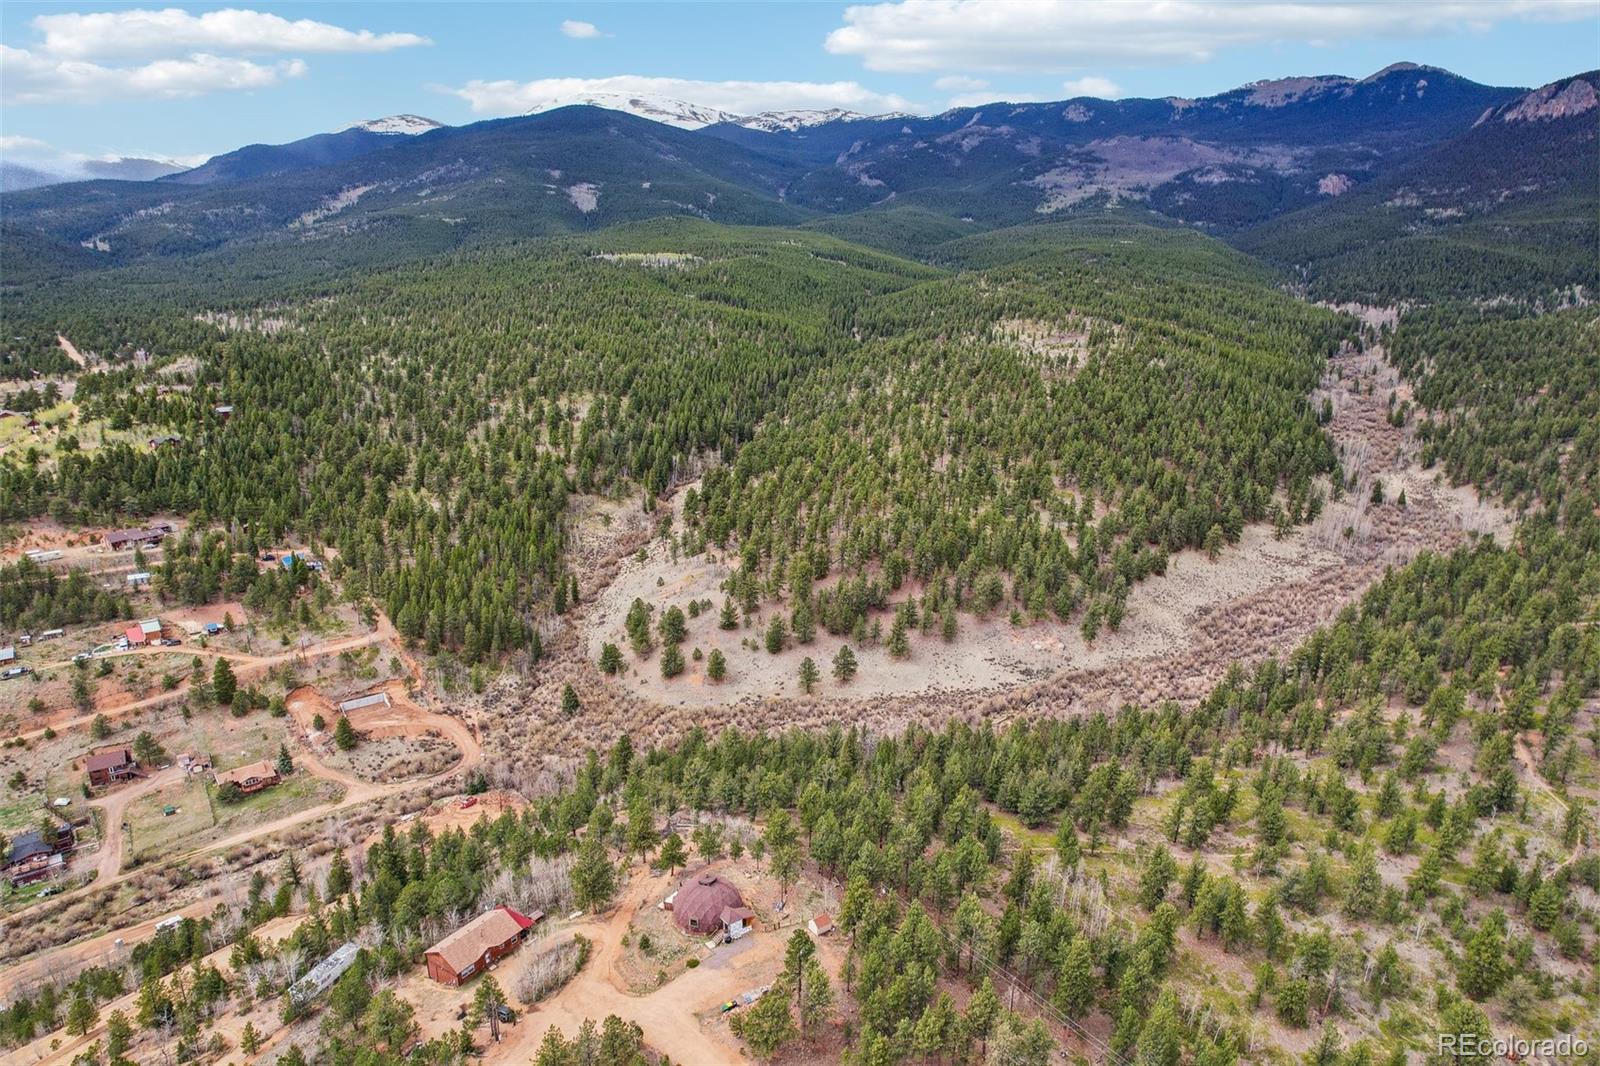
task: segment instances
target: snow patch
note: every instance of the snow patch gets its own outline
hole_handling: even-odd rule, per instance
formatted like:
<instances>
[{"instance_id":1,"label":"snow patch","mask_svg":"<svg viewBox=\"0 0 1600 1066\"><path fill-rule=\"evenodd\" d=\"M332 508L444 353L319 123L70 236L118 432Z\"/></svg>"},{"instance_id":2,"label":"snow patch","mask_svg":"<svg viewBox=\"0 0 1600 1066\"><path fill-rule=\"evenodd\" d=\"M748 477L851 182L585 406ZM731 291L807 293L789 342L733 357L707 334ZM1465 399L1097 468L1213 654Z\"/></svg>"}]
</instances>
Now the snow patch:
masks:
<instances>
[{"instance_id":1,"label":"snow patch","mask_svg":"<svg viewBox=\"0 0 1600 1066\"><path fill-rule=\"evenodd\" d=\"M373 133L399 135L416 135L428 132L434 129L443 128L443 124L425 117L412 114L400 114L391 116L354 123L344 128L348 130L362 130Z\"/></svg>"}]
</instances>

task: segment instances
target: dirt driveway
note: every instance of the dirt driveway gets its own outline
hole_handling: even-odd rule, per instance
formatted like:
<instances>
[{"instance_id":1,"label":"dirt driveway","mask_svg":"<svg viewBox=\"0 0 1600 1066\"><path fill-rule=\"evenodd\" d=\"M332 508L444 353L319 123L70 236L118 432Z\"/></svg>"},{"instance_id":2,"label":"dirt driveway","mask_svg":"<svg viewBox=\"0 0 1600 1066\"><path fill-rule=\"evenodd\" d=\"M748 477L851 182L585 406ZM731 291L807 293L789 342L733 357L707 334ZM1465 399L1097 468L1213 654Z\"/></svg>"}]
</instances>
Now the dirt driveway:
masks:
<instances>
[{"instance_id":1,"label":"dirt driveway","mask_svg":"<svg viewBox=\"0 0 1600 1066\"><path fill-rule=\"evenodd\" d=\"M588 963L566 988L527 1011L514 1026L502 1030L502 1043L486 1052L485 1063L529 1063L551 1025L572 1037L589 1017L598 1022L610 1014L639 1024L649 1045L678 1063L693 1063L697 1066L732 1066L750 1061L719 1015L702 1024L699 1016L750 990L770 983L784 964L784 946L791 930L760 930L733 944L720 944L692 970L687 970L643 997L631 995L618 973L623 937L639 912L657 905L682 879L682 870L676 875L636 872L614 910L559 929L554 936L586 935L593 947ZM508 995L525 959L514 958L519 968L502 965L508 972L499 979ZM538 946L525 953L533 958Z\"/></svg>"}]
</instances>

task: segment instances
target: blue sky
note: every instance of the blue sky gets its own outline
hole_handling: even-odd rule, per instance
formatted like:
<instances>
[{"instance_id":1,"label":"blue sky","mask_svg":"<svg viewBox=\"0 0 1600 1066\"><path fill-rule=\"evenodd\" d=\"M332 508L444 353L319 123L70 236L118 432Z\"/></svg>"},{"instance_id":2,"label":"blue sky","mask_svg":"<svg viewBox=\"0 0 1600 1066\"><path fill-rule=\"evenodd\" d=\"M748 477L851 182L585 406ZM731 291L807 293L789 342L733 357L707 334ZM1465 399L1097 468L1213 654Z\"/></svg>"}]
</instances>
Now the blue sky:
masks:
<instances>
[{"instance_id":1,"label":"blue sky","mask_svg":"<svg viewBox=\"0 0 1600 1066\"><path fill-rule=\"evenodd\" d=\"M595 89L650 91L742 113L782 106L927 111L993 99L1059 99L1075 95L1200 96L1254 80L1300 74L1367 74L1399 59L1441 66L1481 82L1532 86L1600 65L1600 2L1561 0L1333 0L1122 0L909 0L851 5L816 3L673 4L347 3L152 6L8 2L0 10L0 152L20 161L127 153L196 158L253 142L282 142L373 117L412 111L453 125L527 110L531 104Z\"/></svg>"}]
</instances>

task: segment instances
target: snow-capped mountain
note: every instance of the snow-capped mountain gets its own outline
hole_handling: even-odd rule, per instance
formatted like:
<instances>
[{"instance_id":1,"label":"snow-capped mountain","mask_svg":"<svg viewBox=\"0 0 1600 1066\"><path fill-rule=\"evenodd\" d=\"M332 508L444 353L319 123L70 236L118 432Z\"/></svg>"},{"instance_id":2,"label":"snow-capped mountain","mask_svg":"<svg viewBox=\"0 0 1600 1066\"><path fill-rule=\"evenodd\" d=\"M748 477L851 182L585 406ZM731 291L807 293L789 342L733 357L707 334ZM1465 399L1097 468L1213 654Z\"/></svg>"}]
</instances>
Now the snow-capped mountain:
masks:
<instances>
[{"instance_id":1,"label":"snow-capped mountain","mask_svg":"<svg viewBox=\"0 0 1600 1066\"><path fill-rule=\"evenodd\" d=\"M868 116L840 108L776 110L747 115L667 97L616 92L597 92L552 100L529 110L528 114L537 114L567 106L584 105L619 111L686 130L695 130L726 123L764 132L790 132L835 121L854 121L883 116Z\"/></svg>"},{"instance_id":2,"label":"snow-capped mountain","mask_svg":"<svg viewBox=\"0 0 1600 1066\"><path fill-rule=\"evenodd\" d=\"M742 116L715 108L666 97L616 92L598 92L551 100L528 110L528 115L537 114L563 107L583 105L619 111L686 130L694 130L719 123L739 121Z\"/></svg>"},{"instance_id":3,"label":"snow-capped mountain","mask_svg":"<svg viewBox=\"0 0 1600 1066\"><path fill-rule=\"evenodd\" d=\"M766 132L794 132L800 129L835 121L856 121L870 117L846 109L833 108L824 110L785 110L765 112L733 120L739 125Z\"/></svg>"},{"instance_id":4,"label":"snow-capped mountain","mask_svg":"<svg viewBox=\"0 0 1600 1066\"><path fill-rule=\"evenodd\" d=\"M443 126L439 122L413 114L399 114L391 116L354 123L344 128L348 130L362 130L367 132L383 134L414 135L425 133Z\"/></svg>"}]
</instances>

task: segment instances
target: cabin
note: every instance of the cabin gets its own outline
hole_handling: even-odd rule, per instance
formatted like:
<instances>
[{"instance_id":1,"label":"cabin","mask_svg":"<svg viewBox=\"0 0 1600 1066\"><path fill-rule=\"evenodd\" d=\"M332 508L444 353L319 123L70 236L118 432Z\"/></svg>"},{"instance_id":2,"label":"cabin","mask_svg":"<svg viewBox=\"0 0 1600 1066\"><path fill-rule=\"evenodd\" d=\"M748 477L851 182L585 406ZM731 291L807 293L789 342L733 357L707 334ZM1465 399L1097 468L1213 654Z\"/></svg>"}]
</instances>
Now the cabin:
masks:
<instances>
[{"instance_id":1,"label":"cabin","mask_svg":"<svg viewBox=\"0 0 1600 1066\"><path fill-rule=\"evenodd\" d=\"M91 753L86 759L85 768L90 788L106 788L113 784L139 776L139 770L137 762L127 747L117 747Z\"/></svg>"},{"instance_id":2,"label":"cabin","mask_svg":"<svg viewBox=\"0 0 1600 1066\"><path fill-rule=\"evenodd\" d=\"M279 784L281 779L273 762L264 759L230 770L220 771L215 774L215 783L220 788L230 783L238 786L241 792L247 796Z\"/></svg>"},{"instance_id":3,"label":"cabin","mask_svg":"<svg viewBox=\"0 0 1600 1066\"><path fill-rule=\"evenodd\" d=\"M425 956L428 976L435 981L452 987L459 986L478 972L489 967L518 948L543 915L537 912L534 916L524 915L509 907L498 907L482 914L446 937L427 951Z\"/></svg>"}]
</instances>

